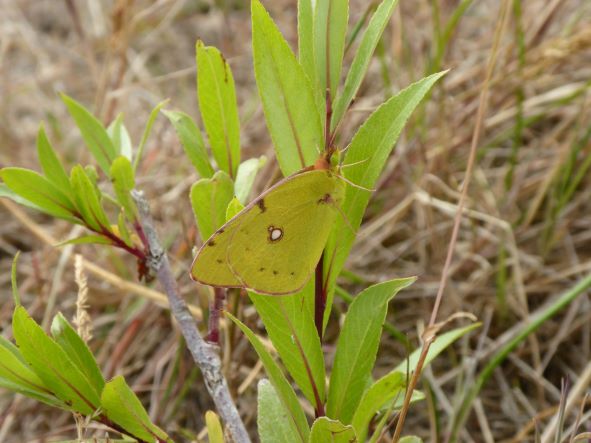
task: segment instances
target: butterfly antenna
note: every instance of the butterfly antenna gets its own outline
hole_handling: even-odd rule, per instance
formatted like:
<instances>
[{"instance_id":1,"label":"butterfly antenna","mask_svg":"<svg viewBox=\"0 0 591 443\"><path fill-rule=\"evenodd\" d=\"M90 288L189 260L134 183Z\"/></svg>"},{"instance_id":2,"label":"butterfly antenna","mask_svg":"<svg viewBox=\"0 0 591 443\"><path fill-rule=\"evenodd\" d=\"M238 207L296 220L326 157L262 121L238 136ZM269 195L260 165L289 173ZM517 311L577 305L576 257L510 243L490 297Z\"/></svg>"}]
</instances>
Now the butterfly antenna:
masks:
<instances>
[{"instance_id":1,"label":"butterfly antenna","mask_svg":"<svg viewBox=\"0 0 591 443\"><path fill-rule=\"evenodd\" d=\"M372 189L364 187L360 185L356 184L349 180L345 177L342 175L338 175L337 173L337 177L338 177L346 183L351 186L355 188L369 192L373 192L377 189Z\"/></svg>"},{"instance_id":2,"label":"butterfly antenna","mask_svg":"<svg viewBox=\"0 0 591 443\"><path fill-rule=\"evenodd\" d=\"M342 165L340 165L340 168L343 169L360 164L367 162L369 159L365 158L367 159L360 160L356 162L346 164Z\"/></svg>"}]
</instances>

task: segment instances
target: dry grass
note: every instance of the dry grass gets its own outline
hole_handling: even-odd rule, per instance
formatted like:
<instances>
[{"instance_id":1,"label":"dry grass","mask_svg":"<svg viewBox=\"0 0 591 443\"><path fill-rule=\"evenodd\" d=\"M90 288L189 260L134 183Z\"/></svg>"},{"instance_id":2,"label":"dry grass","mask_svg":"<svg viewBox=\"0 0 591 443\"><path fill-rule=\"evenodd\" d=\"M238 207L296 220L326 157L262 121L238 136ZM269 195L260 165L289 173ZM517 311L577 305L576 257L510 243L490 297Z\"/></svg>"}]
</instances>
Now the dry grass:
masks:
<instances>
[{"instance_id":1,"label":"dry grass","mask_svg":"<svg viewBox=\"0 0 591 443\"><path fill-rule=\"evenodd\" d=\"M460 311L474 312L485 325L441 357L426 373L420 389L431 391L433 400L411 410L406 430L430 439L436 416L443 436L460 392L471 383L475 372L500 344L503 333L523 323L542 304L591 271L591 174L585 174L572 192L564 192L591 153L589 138L590 100L586 89L591 78L591 5L584 0L523 0L521 63L514 15L503 36L469 196L441 317ZM222 49L236 76L245 157L272 152L253 78L248 5L246 1L116 0L109 2L0 0L0 141L0 166L15 165L36 168L34 141L39 122L45 121L50 137L68 164L90 160L56 92L63 91L83 102L106 122L121 112L136 144L152 106L169 96L171 106L196 115L194 44L197 37ZM467 10L446 48L441 66L452 70L425 107L415 114L382 176L348 266L369 282L416 274L420 280L394 301L389 321L417 345L417 328L428 319L448 244L460 186L463 179L480 87L490 50L499 0L480 0ZM166 310L147 300L145 291L98 273L102 269L134 282L134 262L102 247L75 247L84 256L93 336L91 344L106 375L123 374L149 406L150 415L166 429L187 440L202 429L204 413L211 405L196 371ZM586 293L517 348L484 387L462 434L462 441L534 441L534 418L543 431L556 412L560 397L560 380L566 376L579 390L567 409L567 428L575 421L585 391L589 391L591 351L591 303ZM71 226L28 212L33 221L26 227L8 207L0 204L0 328L9 336L12 307L9 271L12 255L22 249L18 276L24 303L35 317L46 322L57 309L72 319L76 314L76 288L72 248L54 249L44 234L60 239L70 235ZM150 198L185 297L197 306L206 307L206 299L186 275L195 235L187 191L195 177L169 124L159 117L140 168L139 185ZM401 1L384 40L383 55L373 63L355 105L343 127L339 144L345 145L362 119L387 96L424 75L433 47L433 3L445 24L458 1ZM76 426L71 416L8 393L0 394L0 442L44 441L75 436ZM263 374L255 356L243 337L230 329L224 348L226 371L248 425L255 430L255 380ZM295 41L295 0L265 1L291 43ZM399 342L384 334L377 371L384 372L408 352ZM256 313L241 300L233 307L255 327ZM352 20L361 16L363 2L352 0ZM582 430L591 427L588 413L581 418ZM326 336L336 337L336 317ZM339 299L335 316L346 308ZM273 162L263 176L272 176Z\"/></svg>"}]
</instances>

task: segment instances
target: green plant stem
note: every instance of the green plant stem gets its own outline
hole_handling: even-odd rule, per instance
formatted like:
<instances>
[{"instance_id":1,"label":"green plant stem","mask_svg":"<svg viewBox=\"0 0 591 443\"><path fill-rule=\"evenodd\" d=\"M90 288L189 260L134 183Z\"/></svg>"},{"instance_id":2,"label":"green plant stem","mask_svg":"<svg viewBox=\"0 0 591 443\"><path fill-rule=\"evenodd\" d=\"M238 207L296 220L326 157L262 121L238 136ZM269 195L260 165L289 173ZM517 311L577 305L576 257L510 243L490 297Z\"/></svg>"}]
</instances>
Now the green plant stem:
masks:
<instances>
[{"instance_id":1,"label":"green plant stem","mask_svg":"<svg viewBox=\"0 0 591 443\"><path fill-rule=\"evenodd\" d=\"M552 301L545 307L538 310L535 314L531 315L529 319L517 335L494 355L488 359L488 363L479 374L475 382L468 391L463 399L457 414L455 415L448 441L453 442L457 441L460 430L467 417L468 413L471 409L474 400L483 386L488 380L494 371L520 343L547 321L569 304L578 296L591 287L591 274L589 274L572 288L561 295L557 299Z\"/></svg>"}]
</instances>

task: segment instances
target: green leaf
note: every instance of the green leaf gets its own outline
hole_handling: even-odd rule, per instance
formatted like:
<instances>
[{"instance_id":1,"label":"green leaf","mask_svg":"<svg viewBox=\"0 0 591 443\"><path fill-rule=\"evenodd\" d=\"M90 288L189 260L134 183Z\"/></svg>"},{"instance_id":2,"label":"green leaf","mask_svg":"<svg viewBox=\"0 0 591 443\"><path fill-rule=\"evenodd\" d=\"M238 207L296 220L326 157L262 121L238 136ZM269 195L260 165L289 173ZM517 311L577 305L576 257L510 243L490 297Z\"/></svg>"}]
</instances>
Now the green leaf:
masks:
<instances>
[{"instance_id":1,"label":"green leaf","mask_svg":"<svg viewBox=\"0 0 591 443\"><path fill-rule=\"evenodd\" d=\"M253 53L256 81L262 101L267 124L275 147L279 164L283 174L287 176L313 163L324 146L321 121L310 82L287 43L262 5L259 0L252 0Z\"/></svg>"},{"instance_id":2,"label":"green leaf","mask_svg":"<svg viewBox=\"0 0 591 443\"><path fill-rule=\"evenodd\" d=\"M105 384L105 382L95 358L86 344L60 312L53 319L51 327L51 332L54 339L68 355L73 362L86 377L97 392L101 392Z\"/></svg>"},{"instance_id":3,"label":"green leaf","mask_svg":"<svg viewBox=\"0 0 591 443\"><path fill-rule=\"evenodd\" d=\"M165 99L156 105L152 110L150 114L143 133L133 165L133 169L134 173L136 172L143 154L144 149L148 138L150 134L154 123L160 111L169 101L169 99ZM129 158L131 161L131 154Z\"/></svg>"},{"instance_id":4,"label":"green leaf","mask_svg":"<svg viewBox=\"0 0 591 443\"><path fill-rule=\"evenodd\" d=\"M135 186L134 172L131 163L127 157L119 156L111 163L110 175L118 202L122 207L127 218L133 222L137 220L137 208L131 196L131 192Z\"/></svg>"},{"instance_id":5,"label":"green leaf","mask_svg":"<svg viewBox=\"0 0 591 443\"><path fill-rule=\"evenodd\" d=\"M344 424L337 420L333 420L326 417L320 417L314 421L311 431L309 442L312 443L324 443L328 442L335 443L353 443L359 441L352 426Z\"/></svg>"},{"instance_id":6,"label":"green leaf","mask_svg":"<svg viewBox=\"0 0 591 443\"><path fill-rule=\"evenodd\" d=\"M85 440L81 442L80 440L71 440L56 442L57 443L137 443L137 439L121 439L103 438L99 438L93 437L92 440Z\"/></svg>"},{"instance_id":7,"label":"green leaf","mask_svg":"<svg viewBox=\"0 0 591 443\"><path fill-rule=\"evenodd\" d=\"M314 33L313 31L315 64L316 71L317 87L324 98L324 91L330 88L330 95L334 100L339 83L345 44L348 21L348 0L329 0L327 1L316 1L314 16Z\"/></svg>"},{"instance_id":8,"label":"green leaf","mask_svg":"<svg viewBox=\"0 0 591 443\"><path fill-rule=\"evenodd\" d=\"M367 189L373 188L406 122L416 107L438 79L446 73L442 72L425 78L413 84L391 98L374 111L353 137L346 153L345 163L351 165L343 169L346 178L355 184ZM329 288L325 320L329 316L332 303L334 283L342 268L355 238L355 233L358 229L371 195L367 190L351 186L347 186L342 210L344 217L337 218L324 255L331 258L330 263L326 262L326 268L330 268Z\"/></svg>"},{"instance_id":9,"label":"green leaf","mask_svg":"<svg viewBox=\"0 0 591 443\"><path fill-rule=\"evenodd\" d=\"M21 197L29 201L44 212L55 217L62 218L74 223L80 222L75 216L76 211L73 204L65 194L48 179L31 170L20 168L11 167L0 170L0 176L8 188Z\"/></svg>"},{"instance_id":10,"label":"green leaf","mask_svg":"<svg viewBox=\"0 0 591 443\"><path fill-rule=\"evenodd\" d=\"M120 212L118 216L118 222L117 226L118 230L117 234L123 241L126 245L131 247L134 246L130 233L127 226L124 213Z\"/></svg>"},{"instance_id":11,"label":"green leaf","mask_svg":"<svg viewBox=\"0 0 591 443\"><path fill-rule=\"evenodd\" d=\"M86 108L76 101L64 94L61 94L62 99L66 105L70 114L75 121L88 148L96 160L99 166L108 177L109 172L110 163L117 155L116 150L107 132L101 122L89 112Z\"/></svg>"},{"instance_id":12,"label":"green leaf","mask_svg":"<svg viewBox=\"0 0 591 443\"><path fill-rule=\"evenodd\" d=\"M193 210L199 230L200 236L203 241L207 240L214 232L226 222L226 212L228 205L233 198L234 186L231 178L223 171L219 171L211 178L200 179L191 187L190 198Z\"/></svg>"},{"instance_id":13,"label":"green leaf","mask_svg":"<svg viewBox=\"0 0 591 443\"><path fill-rule=\"evenodd\" d=\"M213 176L214 170L210 163L205 147L201 132L197 125L190 116L184 113L175 111L169 111L163 110L164 115L168 118L174 127L181 142L181 144L187 156L201 177L205 178L209 178Z\"/></svg>"},{"instance_id":14,"label":"green leaf","mask_svg":"<svg viewBox=\"0 0 591 443\"><path fill-rule=\"evenodd\" d=\"M70 180L74 194L74 199L76 206L84 221L89 227L97 232L110 231L110 224L108 219L100 202L97 189L92 182L81 165L77 165L72 168Z\"/></svg>"},{"instance_id":15,"label":"green leaf","mask_svg":"<svg viewBox=\"0 0 591 443\"><path fill-rule=\"evenodd\" d=\"M217 48L204 46L203 42L199 40L196 46L197 72L197 87L200 111L205 128L208 135L212 153L220 169L228 173L231 177L235 178L240 159L240 130L234 82L232 72L227 62Z\"/></svg>"},{"instance_id":16,"label":"green leaf","mask_svg":"<svg viewBox=\"0 0 591 443\"><path fill-rule=\"evenodd\" d=\"M373 15L361 39L361 41L347 75L342 93L337 98L334 105L333 113L331 123L331 129L335 129L355 96L364 77L375 49L380 40L384 30L389 21L398 0L383 0Z\"/></svg>"},{"instance_id":17,"label":"green leaf","mask_svg":"<svg viewBox=\"0 0 591 443\"><path fill-rule=\"evenodd\" d=\"M244 209L244 205L235 197L234 196L228 205L226 211L226 221L228 221Z\"/></svg>"},{"instance_id":18,"label":"green leaf","mask_svg":"<svg viewBox=\"0 0 591 443\"><path fill-rule=\"evenodd\" d=\"M475 323L464 327L455 329L446 333L439 335L431 345L425 361L424 366L428 364L444 350L455 341L464 335L480 326L480 323ZM416 369L420 355L422 349L418 348L405 360L395 367L394 371L401 371L406 373L407 367L411 373Z\"/></svg>"},{"instance_id":19,"label":"green leaf","mask_svg":"<svg viewBox=\"0 0 591 443\"><path fill-rule=\"evenodd\" d=\"M261 379L258 384L257 419L258 436L259 436L261 443L284 443L301 442L302 440L293 432L288 414L272 384L266 379Z\"/></svg>"},{"instance_id":20,"label":"green leaf","mask_svg":"<svg viewBox=\"0 0 591 443\"><path fill-rule=\"evenodd\" d=\"M123 115L121 112L106 130L111 140L115 150L116 155L121 155L131 161L132 155L132 142L128 131L123 122Z\"/></svg>"},{"instance_id":21,"label":"green leaf","mask_svg":"<svg viewBox=\"0 0 591 443\"><path fill-rule=\"evenodd\" d=\"M423 440L420 438L416 436L404 436L406 437L402 437L399 441L399 443L423 443Z\"/></svg>"},{"instance_id":22,"label":"green leaf","mask_svg":"<svg viewBox=\"0 0 591 443\"><path fill-rule=\"evenodd\" d=\"M17 272L17 268L18 262L20 255L20 251L17 251L13 259L11 267L11 285L13 300L16 306L21 306L21 299L18 287Z\"/></svg>"},{"instance_id":23,"label":"green leaf","mask_svg":"<svg viewBox=\"0 0 591 443\"><path fill-rule=\"evenodd\" d=\"M376 381L365 391L353 418L352 423L361 439L367 433L367 427L374 414L381 409L388 402L399 395L398 388L401 377L406 384L406 376L407 367L411 374L416 368L421 351L419 347L409 356L408 360L404 360L391 371ZM456 340L472 330L478 327L478 323L453 330L438 336L431 346L427 355L424 365L428 364L444 350Z\"/></svg>"},{"instance_id":24,"label":"green leaf","mask_svg":"<svg viewBox=\"0 0 591 443\"><path fill-rule=\"evenodd\" d=\"M42 125L39 129L37 139L37 151L40 164L44 173L48 180L49 180L66 195L71 195L70 183L67 175L62 165L50 143L45 133L44 127Z\"/></svg>"},{"instance_id":25,"label":"green leaf","mask_svg":"<svg viewBox=\"0 0 591 443\"><path fill-rule=\"evenodd\" d=\"M124 429L129 435L143 440L152 442L156 440L168 442L173 442L164 431L152 423L146 411L140 401L135 394L126 383L122 376L117 376L107 382L102 392L101 399L101 405L109 419Z\"/></svg>"},{"instance_id":26,"label":"green leaf","mask_svg":"<svg viewBox=\"0 0 591 443\"><path fill-rule=\"evenodd\" d=\"M73 410L85 415L93 414L101 404L99 394L86 377L77 367L63 349L43 331L41 327L32 319L23 307L19 306L15 309L13 317L13 333L22 355L42 382L45 387Z\"/></svg>"},{"instance_id":27,"label":"green leaf","mask_svg":"<svg viewBox=\"0 0 591 443\"><path fill-rule=\"evenodd\" d=\"M299 62L308 78L311 83L313 83L315 79L314 46L313 33L313 21L314 19L312 1L310 0L298 0L298 42Z\"/></svg>"},{"instance_id":28,"label":"green leaf","mask_svg":"<svg viewBox=\"0 0 591 443\"><path fill-rule=\"evenodd\" d=\"M375 414L386 404L394 399L403 399L405 395L406 381L406 374L399 371L393 371L386 375L372 385L365 393L357 406L351 423L355 429L361 441L365 441L369 423Z\"/></svg>"},{"instance_id":29,"label":"green leaf","mask_svg":"<svg viewBox=\"0 0 591 443\"><path fill-rule=\"evenodd\" d=\"M98 173L94 165L85 165L84 167L84 171L86 175L95 189L96 192L98 197L100 198L101 194L99 189L98 186L98 182L99 178Z\"/></svg>"},{"instance_id":30,"label":"green leaf","mask_svg":"<svg viewBox=\"0 0 591 443\"><path fill-rule=\"evenodd\" d=\"M314 405L325 402L325 374L324 358L314 321L314 313L309 309L310 305L304 302L300 294L272 297L249 292L249 296L264 324L270 339L281 357L283 363L306 398ZM308 284L313 285L313 281Z\"/></svg>"},{"instance_id":31,"label":"green leaf","mask_svg":"<svg viewBox=\"0 0 591 443\"><path fill-rule=\"evenodd\" d=\"M244 205L248 202L248 198L252 189L257 173L265 164L267 160L265 156L258 157L247 160L240 164L237 174L234 187L236 196L240 202Z\"/></svg>"},{"instance_id":32,"label":"green leaf","mask_svg":"<svg viewBox=\"0 0 591 443\"><path fill-rule=\"evenodd\" d=\"M45 212L41 207L22 197L13 191L9 188L4 183L0 183L0 198L3 197L8 198L20 205L36 210L40 212Z\"/></svg>"},{"instance_id":33,"label":"green leaf","mask_svg":"<svg viewBox=\"0 0 591 443\"><path fill-rule=\"evenodd\" d=\"M224 436L222 426L219 417L214 411L208 410L205 415L206 423L208 434L208 443L224 443Z\"/></svg>"},{"instance_id":34,"label":"green leaf","mask_svg":"<svg viewBox=\"0 0 591 443\"><path fill-rule=\"evenodd\" d=\"M111 240L104 236L100 235L84 235L84 236L72 238L72 239L65 240L54 245L56 247L62 247L67 245L86 244L99 244L112 245L113 243Z\"/></svg>"},{"instance_id":35,"label":"green leaf","mask_svg":"<svg viewBox=\"0 0 591 443\"><path fill-rule=\"evenodd\" d=\"M6 339L0 336L0 387L22 394L52 406L64 409L69 409L66 405L53 395L51 391L45 387L43 382L30 368L16 347Z\"/></svg>"},{"instance_id":36,"label":"green leaf","mask_svg":"<svg viewBox=\"0 0 591 443\"><path fill-rule=\"evenodd\" d=\"M401 290L414 282L416 278L406 278L393 280L371 286L357 295L351 304L340 332L336 350L330 382L327 409L327 415L348 424L351 420L371 374L376 357L383 324L387 315L389 301Z\"/></svg>"},{"instance_id":37,"label":"green leaf","mask_svg":"<svg viewBox=\"0 0 591 443\"><path fill-rule=\"evenodd\" d=\"M270 355L256 335L245 325L236 318L227 312L225 312L225 316L227 317L239 327L246 336L257 353L263 364L270 381L275 389L283 406L288 412L288 416L293 435L299 437L298 441L307 442L310 430L303 410L293 389L285 377L280 368Z\"/></svg>"}]
</instances>

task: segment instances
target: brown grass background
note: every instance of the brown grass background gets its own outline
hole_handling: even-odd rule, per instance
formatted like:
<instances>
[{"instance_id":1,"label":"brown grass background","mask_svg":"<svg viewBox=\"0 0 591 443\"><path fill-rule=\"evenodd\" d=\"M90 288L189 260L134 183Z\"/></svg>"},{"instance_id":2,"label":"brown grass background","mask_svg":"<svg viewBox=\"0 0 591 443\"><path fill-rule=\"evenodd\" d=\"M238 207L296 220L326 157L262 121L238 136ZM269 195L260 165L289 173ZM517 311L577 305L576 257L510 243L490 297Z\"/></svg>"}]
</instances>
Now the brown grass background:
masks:
<instances>
[{"instance_id":1,"label":"brown grass background","mask_svg":"<svg viewBox=\"0 0 591 443\"><path fill-rule=\"evenodd\" d=\"M591 178L587 173L557 214L557 193L591 155L588 83L591 79L591 3L584 0L528 0L521 2L525 60L520 68L513 14L502 36L471 188L440 318L461 311L472 312L484 325L444 353L425 373L419 388L429 393L429 400L412 407L405 430L431 441L442 441L461 392L472 384L474 375L486 360L485 353L498 348L501 334L524 323L541 304L565 290L591 271ZM273 154L252 72L249 2L242 0L116 0L110 1L0 0L0 164L38 169L34 141L40 121L44 121L50 138L67 166L92 161L57 93L62 91L82 102L106 123L122 112L136 147L151 109L164 98L171 98L168 107L197 115L194 48L197 37L222 50L234 73L240 110L243 158ZM476 109L501 1L476 0L459 22L442 60L442 68L451 70L424 107L417 110L386 165L347 267L368 282L418 274L418 282L393 300L388 322L418 346L418 332L429 316L444 261L474 125ZM10 263L17 250L23 251L18 272L23 303L37 320L47 323L56 310L73 317L77 293L72 258L76 252L122 281L88 271L90 312L93 328L91 345L106 375L123 374L141 397L152 418L179 441L194 441L204 426L203 416L212 403L167 311L145 297L151 295L124 281L136 282L134 261L118 252L95 246L56 249L45 235L61 240L81 230L26 210L24 223L15 208L0 201L0 210L0 325L4 336L11 337ZM460 439L467 442L534 441L534 420L543 432L559 404L561 378L588 391L591 362L591 306L587 292L518 347L493 375L480 394ZM138 173L138 186L147 193L185 298L201 308L207 307L207 290L196 288L187 275L196 234L188 197L189 186L197 179L168 120L158 117ZM353 107L343 125L338 144L345 146L358 126L381 101L423 76L435 47L433 15L436 4L444 25L458 5L458 0L401 0ZM6 392L0 392L0 443L55 441L77 436L72 416ZM254 435L256 428L256 379L265 376L251 347L233 328L225 330L223 353L226 372L240 410ZM296 0L277 0L264 2L293 48L296 42ZM381 375L407 355L407 349L390 335L384 333L375 373ZM326 351L330 359L340 317L347 306L338 296L327 336ZM229 305L252 327L264 332L254 311L244 298ZM361 17L367 2L351 0L351 24ZM567 414L566 429L574 422L583 399L580 394ZM271 160L261 174L258 192L277 165ZM521 111L526 123L519 139L514 136ZM589 414L583 414L581 430L590 430ZM354 293L362 287L343 280L344 287ZM506 176L512 168L512 183L506 186Z\"/></svg>"}]
</instances>

